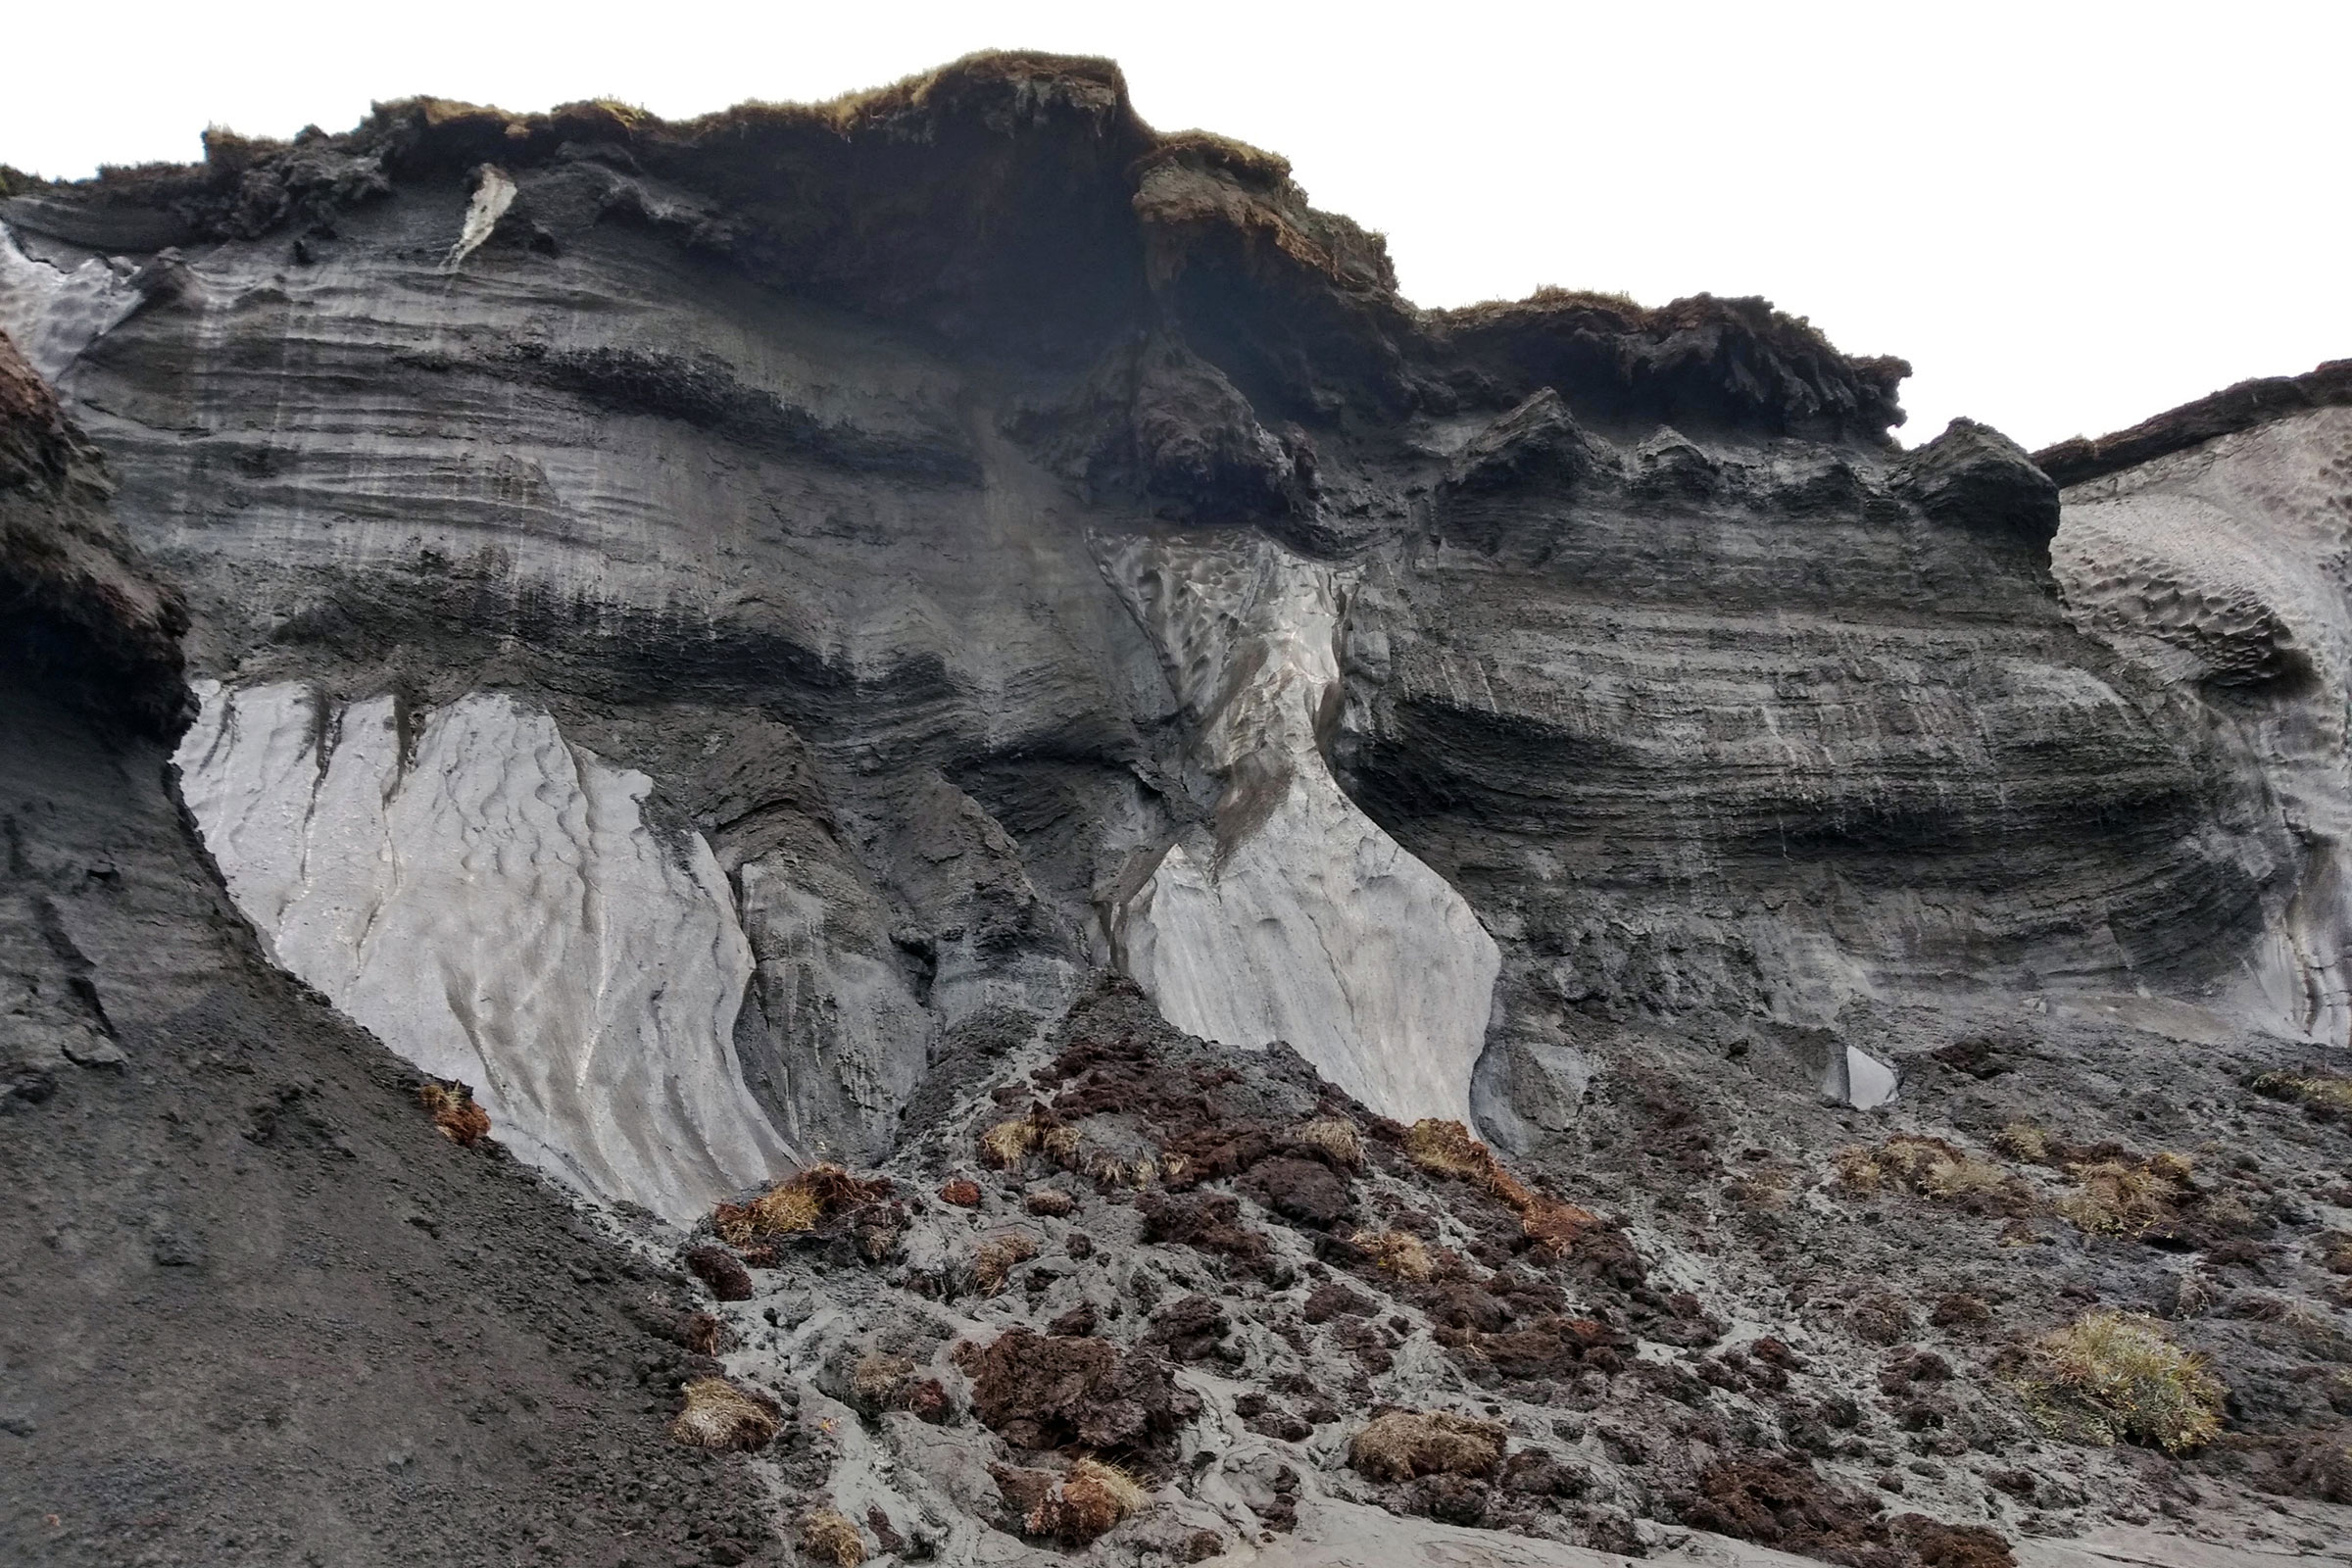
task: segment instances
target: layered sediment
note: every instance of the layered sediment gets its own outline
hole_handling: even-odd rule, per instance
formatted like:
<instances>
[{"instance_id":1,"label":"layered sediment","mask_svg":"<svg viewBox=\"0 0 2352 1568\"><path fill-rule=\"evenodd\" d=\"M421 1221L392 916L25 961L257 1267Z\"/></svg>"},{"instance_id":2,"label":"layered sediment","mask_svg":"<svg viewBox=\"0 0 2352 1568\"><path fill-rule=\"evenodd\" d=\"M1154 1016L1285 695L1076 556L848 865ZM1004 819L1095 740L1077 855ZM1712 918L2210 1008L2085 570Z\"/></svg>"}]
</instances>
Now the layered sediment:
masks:
<instances>
[{"instance_id":1,"label":"layered sediment","mask_svg":"<svg viewBox=\"0 0 2352 1568\"><path fill-rule=\"evenodd\" d=\"M1102 1550L1344 1553L1383 1507L1451 1553L1468 1524L1557 1563L1712 1529L1870 1566L1969 1561L1936 1528L2082 1534L2199 1477L2241 1544L2254 1489L2335 1519L2341 1422L2314 1345L2340 1343L2325 1240L2352 1224L2325 1171L2334 1123L2283 1109L2352 1032L2343 971L2346 419L2336 368L2228 393L2120 436L2032 455L1971 420L1898 448L1900 361L1852 357L1762 301L1568 294L1440 313L1402 299L1378 236L1311 206L1277 156L1142 122L1106 63L997 54L824 107L751 106L678 124L600 102L525 116L421 98L285 145L213 133L204 165L10 185L0 204L0 321L38 366L0 382L43 534L8 534L21 655L176 750L172 784L254 948L429 1078L464 1084L504 1148L660 1239L729 1203L698 1262L776 1442L775 1496L823 1508L867 1548L987 1560L1073 1528L1075 1475L962 1411L996 1334L1115 1346L1100 1374L1173 1393L1137 1459L1165 1510ZM2161 1305L2240 1390L2232 1446L2145 1474L2055 1446L2019 1402L2016 1357L2090 1300ZM1353 1397L1552 1431L1541 1464L1362 1487L1308 1395L1347 1367ZM838 1160L899 1181L775 1245L745 1240L746 1192ZM2108 1166L2157 1186L2128 1226L2077 1222ZM1400 1152L1459 1122L1532 1173ZM1312 1120L1387 1149L1378 1182L1297 1130ZM907 1361L904 1407L858 1388L870 1358ZM2260 1125L2268 1175L2218 1152ZM1857 1501L1908 1488L1912 1525ZM1660 1430L1690 1458L1645 1472Z\"/></svg>"}]
</instances>

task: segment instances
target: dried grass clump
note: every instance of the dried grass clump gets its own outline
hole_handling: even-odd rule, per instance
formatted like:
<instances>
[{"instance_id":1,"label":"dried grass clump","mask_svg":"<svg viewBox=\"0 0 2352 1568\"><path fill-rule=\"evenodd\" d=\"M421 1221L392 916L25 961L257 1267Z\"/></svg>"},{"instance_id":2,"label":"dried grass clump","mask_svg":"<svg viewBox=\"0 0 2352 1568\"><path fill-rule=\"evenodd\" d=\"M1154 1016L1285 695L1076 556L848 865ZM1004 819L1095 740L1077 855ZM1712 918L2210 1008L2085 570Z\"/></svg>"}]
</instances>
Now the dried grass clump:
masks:
<instances>
[{"instance_id":1,"label":"dried grass clump","mask_svg":"<svg viewBox=\"0 0 2352 1568\"><path fill-rule=\"evenodd\" d=\"M835 1163L812 1165L744 1204L719 1203L713 1211L713 1228L722 1239L737 1247L752 1247L775 1238L810 1232L825 1218L845 1208L893 1198L896 1189L887 1178L859 1179Z\"/></svg>"},{"instance_id":2,"label":"dried grass clump","mask_svg":"<svg viewBox=\"0 0 2352 1568\"><path fill-rule=\"evenodd\" d=\"M681 1389L686 1403L667 1428L672 1439L687 1446L725 1451L747 1451L763 1447L774 1439L781 1426L780 1414L770 1402L742 1390L720 1377L703 1377L690 1380Z\"/></svg>"},{"instance_id":3,"label":"dried grass clump","mask_svg":"<svg viewBox=\"0 0 2352 1568\"><path fill-rule=\"evenodd\" d=\"M1351 1244L1366 1253L1378 1268L1411 1281L1427 1281L1435 1274L1435 1263L1428 1249L1419 1238L1407 1232L1385 1230L1356 1232L1350 1239Z\"/></svg>"},{"instance_id":4,"label":"dried grass clump","mask_svg":"<svg viewBox=\"0 0 2352 1568\"><path fill-rule=\"evenodd\" d=\"M1028 1115L997 1122L982 1133L978 1142L980 1157L994 1169L1008 1170L1018 1167L1039 1145L1043 1131L1038 1122Z\"/></svg>"},{"instance_id":5,"label":"dried grass clump","mask_svg":"<svg viewBox=\"0 0 2352 1568\"><path fill-rule=\"evenodd\" d=\"M1406 1133L1405 1152L1419 1168L1434 1174L1457 1178L1487 1187L1497 1167L1490 1150L1457 1121L1426 1118L1416 1122Z\"/></svg>"},{"instance_id":6,"label":"dried grass clump","mask_svg":"<svg viewBox=\"0 0 2352 1568\"><path fill-rule=\"evenodd\" d=\"M1339 1116L1320 1116L1306 1122L1297 1129L1295 1136L1298 1142L1321 1152L1348 1170L1360 1168L1363 1159L1359 1131L1351 1120Z\"/></svg>"},{"instance_id":7,"label":"dried grass clump","mask_svg":"<svg viewBox=\"0 0 2352 1568\"><path fill-rule=\"evenodd\" d=\"M1590 1210L1542 1194L1531 1193L1518 1207L1524 1233L1534 1241L1538 1249L1556 1256L1564 1253L1579 1240L1601 1224L1599 1216Z\"/></svg>"},{"instance_id":8,"label":"dried grass clump","mask_svg":"<svg viewBox=\"0 0 2352 1568\"><path fill-rule=\"evenodd\" d=\"M2159 1156L2158 1160L2139 1162L2112 1158L2067 1168L2082 1190L2059 1200L2056 1206L2059 1214L2087 1234L2139 1236L2175 1217L2174 1200L2187 1168L2179 1156Z\"/></svg>"},{"instance_id":9,"label":"dried grass clump","mask_svg":"<svg viewBox=\"0 0 2352 1568\"><path fill-rule=\"evenodd\" d=\"M990 1239L976 1250L972 1263L973 1283L983 1296L994 1297L1003 1290L1012 1268L1037 1256L1040 1247L1038 1240L1028 1232L1015 1230Z\"/></svg>"},{"instance_id":10,"label":"dried grass clump","mask_svg":"<svg viewBox=\"0 0 2352 1568\"><path fill-rule=\"evenodd\" d=\"M1393 1410L1380 1414L1350 1441L1348 1464L1373 1481L1404 1482L1426 1475L1443 1473L1473 1477L1494 1475L1500 1468L1507 1441L1505 1429L1497 1423L1437 1411Z\"/></svg>"},{"instance_id":11,"label":"dried grass clump","mask_svg":"<svg viewBox=\"0 0 2352 1568\"><path fill-rule=\"evenodd\" d=\"M1187 1164L1181 1155L1169 1155L1164 1165L1147 1152L1129 1160L1121 1160L1099 1150L1086 1152L1073 1166L1102 1189L1130 1187L1141 1191L1163 1179L1177 1180Z\"/></svg>"},{"instance_id":12,"label":"dried grass clump","mask_svg":"<svg viewBox=\"0 0 2352 1568\"><path fill-rule=\"evenodd\" d=\"M1838 1151L1834 1159L1837 1180L1839 1186L1857 1193L1876 1192L1885 1180L1886 1172L1876 1156L1876 1152L1867 1146L1849 1146Z\"/></svg>"},{"instance_id":13,"label":"dried grass clump","mask_svg":"<svg viewBox=\"0 0 2352 1568\"><path fill-rule=\"evenodd\" d=\"M2322 1107L2338 1113L2352 1113L2352 1078L2315 1067L2308 1067L2295 1071L2270 1071L2257 1076L2250 1087L2269 1098L2294 1102L2312 1107Z\"/></svg>"},{"instance_id":14,"label":"dried grass clump","mask_svg":"<svg viewBox=\"0 0 2352 1568\"><path fill-rule=\"evenodd\" d=\"M1077 1169L1084 1152L1083 1141L1077 1129L1066 1125L1058 1125L1045 1130L1039 1143L1047 1155L1066 1169Z\"/></svg>"},{"instance_id":15,"label":"dried grass clump","mask_svg":"<svg viewBox=\"0 0 2352 1568\"><path fill-rule=\"evenodd\" d=\"M1144 1510L1149 1504L1149 1494L1131 1474L1116 1465L1089 1457L1077 1459L1054 1493L1034 1504L1024 1516L1024 1527L1030 1535L1054 1538L1069 1545L1083 1545L1105 1534L1122 1520Z\"/></svg>"},{"instance_id":16,"label":"dried grass clump","mask_svg":"<svg viewBox=\"0 0 2352 1568\"><path fill-rule=\"evenodd\" d=\"M804 1514L800 1525L803 1549L814 1561L836 1565L836 1568L856 1568L865 1560L867 1554L863 1539L853 1522L836 1508L821 1505Z\"/></svg>"},{"instance_id":17,"label":"dried grass clump","mask_svg":"<svg viewBox=\"0 0 2352 1568\"><path fill-rule=\"evenodd\" d=\"M880 1406L914 1369L914 1363L906 1356L884 1353L872 1353L860 1358L854 1368L851 1381L854 1394L861 1403Z\"/></svg>"},{"instance_id":18,"label":"dried grass clump","mask_svg":"<svg viewBox=\"0 0 2352 1568\"><path fill-rule=\"evenodd\" d=\"M774 1188L744 1204L720 1203L713 1212L713 1228L721 1238L738 1247L751 1247L765 1239L814 1230L822 1215L815 1198L803 1188L789 1184Z\"/></svg>"},{"instance_id":19,"label":"dried grass clump","mask_svg":"<svg viewBox=\"0 0 2352 1568\"><path fill-rule=\"evenodd\" d=\"M1555 1255L1601 1223L1596 1214L1527 1188L1502 1166L1491 1150L1458 1122L1426 1117L1409 1128L1405 1141L1406 1154L1424 1171L1470 1181L1518 1213L1525 1234Z\"/></svg>"},{"instance_id":20,"label":"dried grass clump","mask_svg":"<svg viewBox=\"0 0 2352 1568\"><path fill-rule=\"evenodd\" d=\"M2032 1123L2019 1121L2006 1124L1994 1138L1995 1145L2013 1157L2029 1163L2038 1164L2050 1162L2050 1137L2045 1130Z\"/></svg>"},{"instance_id":21,"label":"dried grass clump","mask_svg":"<svg viewBox=\"0 0 2352 1568\"><path fill-rule=\"evenodd\" d=\"M2045 1336L2034 1348L2034 1370L2019 1388L2035 1419L2051 1434L2103 1446L2126 1441L2180 1453L2203 1446L2219 1433L2226 1389L2206 1368L2203 1358L2170 1342L2154 1318L2103 1308Z\"/></svg>"},{"instance_id":22,"label":"dried grass clump","mask_svg":"<svg viewBox=\"0 0 2352 1568\"><path fill-rule=\"evenodd\" d=\"M1998 1166L1976 1157L1943 1139L1914 1135L1896 1135L1875 1148L1855 1147L1840 1151L1836 1160L1839 1184L1857 1192L1872 1192L1887 1184L1938 1200L1953 1200L1976 1195L1999 1195L2009 1192L2013 1179Z\"/></svg>"},{"instance_id":23,"label":"dried grass clump","mask_svg":"<svg viewBox=\"0 0 2352 1568\"><path fill-rule=\"evenodd\" d=\"M433 1080L420 1085L417 1092L419 1102L429 1114L436 1129L462 1147L473 1147L489 1134L491 1123L486 1111L473 1100L470 1088L456 1080Z\"/></svg>"}]
</instances>

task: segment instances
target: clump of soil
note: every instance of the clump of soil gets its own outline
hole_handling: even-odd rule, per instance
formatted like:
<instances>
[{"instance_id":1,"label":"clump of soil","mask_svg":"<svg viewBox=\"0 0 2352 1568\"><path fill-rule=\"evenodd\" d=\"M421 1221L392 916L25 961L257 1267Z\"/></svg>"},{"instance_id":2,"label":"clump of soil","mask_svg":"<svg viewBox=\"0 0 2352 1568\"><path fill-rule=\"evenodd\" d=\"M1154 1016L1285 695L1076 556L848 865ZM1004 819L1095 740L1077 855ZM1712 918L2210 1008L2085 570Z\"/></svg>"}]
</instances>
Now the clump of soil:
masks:
<instances>
[{"instance_id":1,"label":"clump of soil","mask_svg":"<svg viewBox=\"0 0 2352 1568\"><path fill-rule=\"evenodd\" d=\"M1108 1452L1144 1452L1163 1443L1200 1408L1198 1396L1174 1385L1167 1363L1146 1350L1124 1350L1099 1339L1043 1336L1025 1328L1013 1328L984 1348L965 1341L956 1348L956 1361L973 1381L972 1407L975 1418L1018 1448L1048 1450L1074 1445Z\"/></svg>"}]
</instances>

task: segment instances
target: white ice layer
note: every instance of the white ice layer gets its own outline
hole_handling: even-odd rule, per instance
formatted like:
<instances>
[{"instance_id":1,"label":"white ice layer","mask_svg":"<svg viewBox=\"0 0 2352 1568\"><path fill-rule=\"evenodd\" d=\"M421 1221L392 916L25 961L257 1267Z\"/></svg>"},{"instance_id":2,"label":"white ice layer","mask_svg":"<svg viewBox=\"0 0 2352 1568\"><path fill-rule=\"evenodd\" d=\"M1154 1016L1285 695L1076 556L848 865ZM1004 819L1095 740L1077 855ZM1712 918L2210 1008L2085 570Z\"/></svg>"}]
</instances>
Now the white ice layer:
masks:
<instances>
[{"instance_id":1,"label":"white ice layer","mask_svg":"<svg viewBox=\"0 0 2352 1568\"><path fill-rule=\"evenodd\" d=\"M1296 558L1260 538L1207 546L1142 540L1122 544L1105 563L1106 573L1156 643L1199 735L1204 763L1224 784L1213 847L1171 846L1147 884L1116 912L1112 940L1121 964L1179 1029L1245 1049L1286 1040L1334 1083L1378 1112L1402 1119L1435 1116L1470 1121L1469 1083L1485 1038L1500 957L1494 943L1454 889L1368 819L1337 786L1317 740L1339 702L1340 578L1332 568Z\"/></svg>"},{"instance_id":2,"label":"white ice layer","mask_svg":"<svg viewBox=\"0 0 2352 1568\"><path fill-rule=\"evenodd\" d=\"M130 267L92 258L68 270L24 255L6 226L0 226L0 326L44 378L56 383L90 344L126 318L140 304L141 294L129 283Z\"/></svg>"},{"instance_id":3,"label":"white ice layer","mask_svg":"<svg viewBox=\"0 0 2352 1568\"><path fill-rule=\"evenodd\" d=\"M731 1038L753 959L719 868L702 837L658 838L640 814L650 781L564 742L551 716L504 695L477 695L409 717L412 742L390 696L335 708L303 683L232 689L201 682L202 714L177 753L184 798L235 900L280 963L426 1072L471 1084L502 1140L519 1155L604 1199L631 1200L677 1222L789 1163L789 1152L745 1088Z\"/></svg>"},{"instance_id":4,"label":"white ice layer","mask_svg":"<svg viewBox=\"0 0 2352 1568\"><path fill-rule=\"evenodd\" d=\"M445 258L442 270L453 271L489 238L518 193L514 182L506 172L494 165L485 165L481 170L463 221L460 235Z\"/></svg>"}]
</instances>

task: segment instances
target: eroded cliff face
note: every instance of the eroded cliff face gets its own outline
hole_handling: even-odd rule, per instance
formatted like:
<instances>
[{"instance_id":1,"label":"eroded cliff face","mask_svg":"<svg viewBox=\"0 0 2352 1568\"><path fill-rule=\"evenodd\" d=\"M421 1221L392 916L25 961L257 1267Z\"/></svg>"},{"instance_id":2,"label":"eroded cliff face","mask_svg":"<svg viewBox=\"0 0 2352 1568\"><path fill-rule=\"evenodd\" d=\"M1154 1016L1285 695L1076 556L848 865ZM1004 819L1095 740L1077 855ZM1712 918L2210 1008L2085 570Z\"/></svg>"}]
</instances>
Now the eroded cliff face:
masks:
<instances>
[{"instance_id":1,"label":"eroded cliff face","mask_svg":"<svg viewBox=\"0 0 2352 1568\"><path fill-rule=\"evenodd\" d=\"M990 55L862 98L668 124L602 103L525 117L421 99L284 147L215 134L206 165L21 189L0 205L0 315L110 457L121 523L184 599L201 712L177 746L177 787L235 904L275 960L425 1072L469 1084L513 1151L584 1194L689 1225L718 1200L826 1157L946 1178L1033 1068L1161 1036L1120 1023L1132 980L1177 1057L1213 1041L1286 1116L1461 1121L1619 1215L1662 1279L1590 1318L1683 1351L1799 1311L1788 1276L1929 1268L1787 1200L1875 1110L1976 1141L2080 1084L2082 1135L2189 1137L2186 1084L2222 1102L2254 1068L2345 1041L2346 429L2328 379L2175 432L2034 457L1968 420L1906 453L1890 441L1900 362L1851 359L1763 302L1699 298L1652 311L1589 294L1426 313L1399 298L1377 236L1309 207L1279 159L1209 136L1151 131L1102 62ZM1082 1263L933 1335L923 1316L963 1278L956 1215L906 1241L872 1293L788 1272L736 1326L773 1378L1107 1302ZM896 1533L940 1496L978 1509L974 1458L919 1423L835 1455ZM1536 1309L1452 1305L1413 1287L1361 1396L1425 1398L1451 1352ZM1342 1236L1292 1165L1326 1157L1275 1141L1204 1176L1296 1229ZM1188 1292L1222 1219L1132 1219L1122 1196L1090 1223ZM1620 1546L1640 1517L1726 1518L1620 1472L1566 1535ZM1231 1411L1214 1452L1257 1466L1219 1518L1280 1516L1268 1475L1331 1450L1258 1444ZM1615 1349L1592 1367L1501 1377L1520 1422L1567 1397L1605 1403ZM1938 1292L1978 1298L2006 1253L1956 1229ZM1265 1309L1250 1377L1331 1376ZM2016 1507L1940 1463L1917 1486L1942 1515ZM2003 1452L2009 1427L1957 1414L1917 1458ZM2081 1269L2035 1291L2157 1289L2086 1243ZM1860 1437L1798 1446L1830 1464L1885 1464ZM1118 1170L1170 1152L1122 1123ZM1609 1274L1570 1252L1538 1294ZM1719 1431L1690 1441L1730 1455L1780 1442ZM1311 1485L1330 1521L1368 1499ZM1428 1197L1381 1187L1390 1219Z\"/></svg>"},{"instance_id":2,"label":"eroded cliff face","mask_svg":"<svg viewBox=\"0 0 2352 1568\"><path fill-rule=\"evenodd\" d=\"M197 660L228 693L302 681L324 703L462 713L508 693L576 746L648 777L646 841L710 843L761 980L738 1014L699 999L682 1082L736 1054L774 1134L797 1151L880 1152L959 1027L1034 1033L1090 960L1124 963L1184 1026L1242 1047L1285 1038L1383 1113L1467 1115L1474 1063L1486 1115L1513 1137L1550 1117L1572 1017L1747 1016L1819 1027L1856 1000L1955 983L2197 983L2255 931L2270 844L2217 810L2212 769L2161 711L2161 688L2068 625L2048 585L2051 486L1999 438L1961 430L1907 461L1885 442L1893 375L1749 303L1697 301L1653 313L1575 295L1445 316L1397 300L1374 240L1301 203L1277 161L1209 139L1155 137L1096 67L995 59L857 103L663 127L590 105L534 121L422 102L296 149L221 141L207 169L29 193L10 204L12 306L118 457L125 516L198 606ZM416 1060L457 1071L450 1008L404 983L372 997L343 962L312 976ZM797 851L735 849L709 804L715 760L753 745L724 811L801 816ZM686 1115L711 1197L761 1144L712 1103ZM136 213L176 250L118 260L104 241ZM235 885L274 882L240 859L289 850L217 841ZM540 870L520 855L499 871L527 906ZM684 1196L648 1174L620 1195L669 1207ZM596 1030L530 1047L568 1060ZM693 854L645 852L691 883ZM799 799L770 802L781 759Z\"/></svg>"},{"instance_id":3,"label":"eroded cliff face","mask_svg":"<svg viewBox=\"0 0 2352 1568\"><path fill-rule=\"evenodd\" d=\"M2249 798L2247 809L2274 820L2278 862L2263 880L2262 936L2236 956L2241 970L2229 990L2235 1009L2279 1031L2341 1046L2352 1042L2352 979L2345 967L2352 923L2344 858L2352 797L2347 710L2352 687L2352 409L2340 403L2281 415L2074 484L2066 493L2065 520L2051 552L2067 605L2081 625L2190 699L2217 735L2216 747L2238 763L2233 781Z\"/></svg>"}]
</instances>

